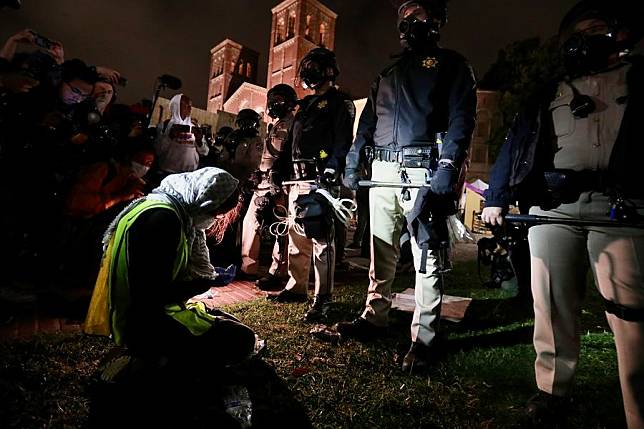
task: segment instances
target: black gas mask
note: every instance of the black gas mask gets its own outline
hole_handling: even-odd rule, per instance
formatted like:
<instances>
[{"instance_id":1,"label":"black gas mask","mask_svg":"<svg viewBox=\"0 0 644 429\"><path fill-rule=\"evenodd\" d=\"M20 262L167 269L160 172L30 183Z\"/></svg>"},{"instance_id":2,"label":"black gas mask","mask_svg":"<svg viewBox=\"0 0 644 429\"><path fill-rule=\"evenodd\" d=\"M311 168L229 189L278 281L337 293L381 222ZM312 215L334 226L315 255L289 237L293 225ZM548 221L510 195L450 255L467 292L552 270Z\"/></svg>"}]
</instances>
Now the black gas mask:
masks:
<instances>
[{"instance_id":1,"label":"black gas mask","mask_svg":"<svg viewBox=\"0 0 644 429\"><path fill-rule=\"evenodd\" d=\"M300 77L303 83L304 89L315 89L319 87L327 81L328 79L324 70L319 65L312 62L307 63L309 64L304 65L300 73Z\"/></svg>"},{"instance_id":2,"label":"black gas mask","mask_svg":"<svg viewBox=\"0 0 644 429\"><path fill-rule=\"evenodd\" d=\"M291 105L287 101L280 97L276 97L268 100L267 107L268 114L271 118L276 119L282 118L286 116L292 109Z\"/></svg>"},{"instance_id":3,"label":"black gas mask","mask_svg":"<svg viewBox=\"0 0 644 429\"><path fill-rule=\"evenodd\" d=\"M316 89L320 87L325 83L329 81L334 82L339 74L339 70L336 63L335 54L331 51L325 48L315 48L305 55L298 68L298 77L302 82L302 86L306 89Z\"/></svg>"},{"instance_id":4,"label":"black gas mask","mask_svg":"<svg viewBox=\"0 0 644 429\"><path fill-rule=\"evenodd\" d=\"M561 50L565 67L570 77L577 77L598 72L608 67L610 57L619 52L624 48L616 40L613 33L601 34L590 34L583 32L575 32L562 45Z\"/></svg>"},{"instance_id":5,"label":"black gas mask","mask_svg":"<svg viewBox=\"0 0 644 429\"><path fill-rule=\"evenodd\" d=\"M417 2L407 2L400 7L398 17L398 29L400 36L400 43L403 48L414 50L436 47L440 37L439 31L443 21L440 17L435 17L429 7Z\"/></svg>"}]
</instances>

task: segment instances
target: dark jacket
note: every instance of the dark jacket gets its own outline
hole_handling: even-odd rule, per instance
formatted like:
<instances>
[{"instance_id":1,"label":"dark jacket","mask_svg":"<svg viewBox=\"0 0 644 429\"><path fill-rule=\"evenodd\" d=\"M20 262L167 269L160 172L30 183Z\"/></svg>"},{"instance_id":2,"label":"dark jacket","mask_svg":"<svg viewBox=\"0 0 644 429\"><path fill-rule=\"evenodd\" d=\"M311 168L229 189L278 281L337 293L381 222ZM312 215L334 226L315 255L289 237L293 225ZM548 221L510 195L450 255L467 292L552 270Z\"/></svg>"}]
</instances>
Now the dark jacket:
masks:
<instances>
[{"instance_id":1,"label":"dark jacket","mask_svg":"<svg viewBox=\"0 0 644 429\"><path fill-rule=\"evenodd\" d=\"M438 133L445 133L440 157L455 160L458 165L465 159L475 124L476 110L476 82L471 68L461 55L453 51L437 47L422 54L408 51L399 56L395 62L384 70L376 79L372 85L369 97L361 116L356 137L347 159L347 169L356 169L365 146L383 147L396 150L407 146L415 146L433 144Z\"/></svg>"},{"instance_id":2,"label":"dark jacket","mask_svg":"<svg viewBox=\"0 0 644 429\"><path fill-rule=\"evenodd\" d=\"M285 146L275 166L282 178L292 177L293 173L292 159L316 159L318 172L322 172L326 168L332 168L339 172L343 172L345 165L345 157L351 145L353 134L353 125L355 114L355 106L348 96L332 87L322 95L310 95L299 101L300 107L295 118Z\"/></svg>"},{"instance_id":3,"label":"dark jacket","mask_svg":"<svg viewBox=\"0 0 644 429\"><path fill-rule=\"evenodd\" d=\"M536 105L528 106L518 113L490 173L490 188L485 192L486 206L507 208L509 204L518 201L521 208L544 203L545 190L544 171L554 168L553 162L557 143L549 105L551 99ZM638 175L641 168L640 164L644 156L644 147L641 143L641 123L644 113L644 62L642 57L631 57L632 66L627 75L628 97L626 107L616 142L611 153L608 170L606 171L607 185L630 198L643 198L644 194L639 183Z\"/></svg>"}]
</instances>

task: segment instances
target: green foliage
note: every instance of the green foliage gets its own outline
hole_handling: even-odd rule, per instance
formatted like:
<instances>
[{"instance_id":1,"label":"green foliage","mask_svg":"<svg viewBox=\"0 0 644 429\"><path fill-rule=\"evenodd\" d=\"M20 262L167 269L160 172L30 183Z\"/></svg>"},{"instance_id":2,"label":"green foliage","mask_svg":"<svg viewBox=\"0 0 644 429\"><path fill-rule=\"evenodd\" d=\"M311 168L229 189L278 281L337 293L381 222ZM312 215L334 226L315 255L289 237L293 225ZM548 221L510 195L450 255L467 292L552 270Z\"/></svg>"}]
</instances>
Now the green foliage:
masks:
<instances>
[{"instance_id":1,"label":"green foliage","mask_svg":"<svg viewBox=\"0 0 644 429\"><path fill-rule=\"evenodd\" d=\"M500 108L502 116L502 120L492 132L489 143L491 158L495 159L514 117L521 107L527 104L546 100L552 95L557 83L563 75L563 70L560 58L557 38L552 38L542 43L539 38L531 38L512 43L500 51L497 60L490 68L481 81L479 86L483 89L495 90L501 92L501 101Z\"/></svg>"}]
</instances>

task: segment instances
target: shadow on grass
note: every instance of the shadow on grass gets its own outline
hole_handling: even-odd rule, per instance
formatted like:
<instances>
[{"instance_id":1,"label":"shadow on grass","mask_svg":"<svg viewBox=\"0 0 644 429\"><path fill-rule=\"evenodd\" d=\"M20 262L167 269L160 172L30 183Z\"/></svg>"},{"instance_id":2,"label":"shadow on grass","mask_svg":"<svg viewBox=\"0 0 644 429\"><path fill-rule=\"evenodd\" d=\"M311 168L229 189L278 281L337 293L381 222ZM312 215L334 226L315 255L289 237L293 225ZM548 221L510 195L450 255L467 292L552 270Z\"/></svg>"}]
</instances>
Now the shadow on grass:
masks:
<instances>
[{"instance_id":1,"label":"shadow on grass","mask_svg":"<svg viewBox=\"0 0 644 429\"><path fill-rule=\"evenodd\" d=\"M89 427L111 428L116 427L196 427L239 428L243 426L225 410L225 399L233 391L247 390L252 404L251 424L253 428L275 427L277 421L281 427L307 428L311 426L306 410L294 396L284 380L278 376L270 365L259 359L253 359L236 367L218 371L207 368L166 369L125 381L108 384L96 381L90 390L90 406Z\"/></svg>"}]
</instances>

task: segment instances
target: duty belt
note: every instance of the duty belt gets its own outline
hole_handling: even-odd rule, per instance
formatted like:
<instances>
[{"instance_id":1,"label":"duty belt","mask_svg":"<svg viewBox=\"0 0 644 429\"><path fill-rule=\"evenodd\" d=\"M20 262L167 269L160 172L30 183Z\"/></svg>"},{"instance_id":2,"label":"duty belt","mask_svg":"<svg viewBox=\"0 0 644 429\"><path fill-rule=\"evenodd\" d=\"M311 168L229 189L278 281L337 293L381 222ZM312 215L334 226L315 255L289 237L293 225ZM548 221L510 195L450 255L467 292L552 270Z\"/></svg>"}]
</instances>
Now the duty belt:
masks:
<instances>
[{"instance_id":1,"label":"duty belt","mask_svg":"<svg viewBox=\"0 0 644 429\"><path fill-rule=\"evenodd\" d=\"M386 162L398 162L403 166L409 168L424 168L432 170L436 170L438 159L438 149L436 145L426 145L424 146L410 146L395 150L386 148L378 147L373 147L373 159Z\"/></svg>"}]
</instances>

